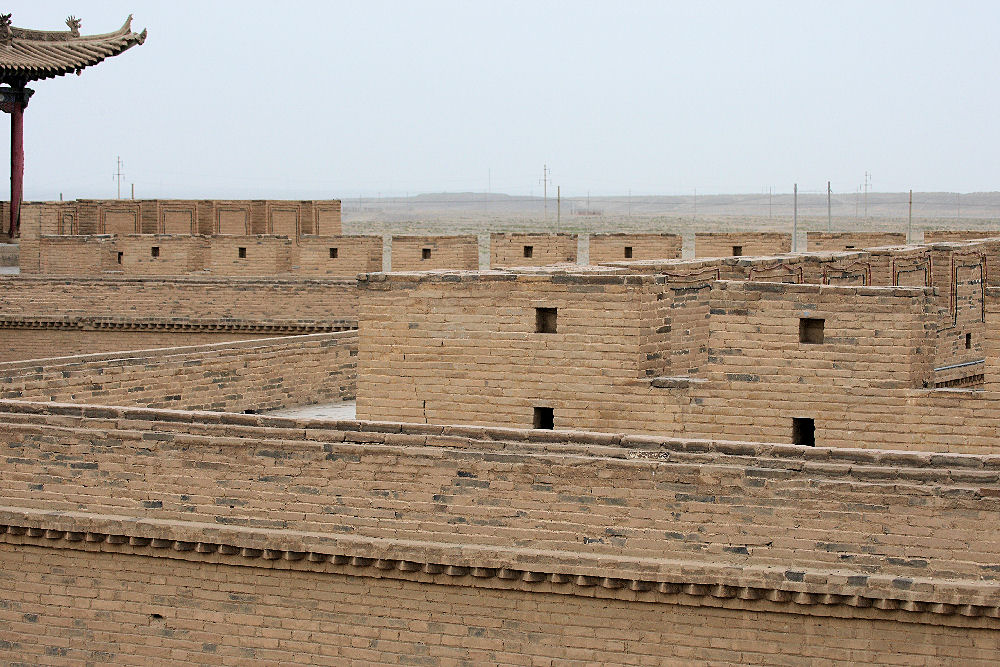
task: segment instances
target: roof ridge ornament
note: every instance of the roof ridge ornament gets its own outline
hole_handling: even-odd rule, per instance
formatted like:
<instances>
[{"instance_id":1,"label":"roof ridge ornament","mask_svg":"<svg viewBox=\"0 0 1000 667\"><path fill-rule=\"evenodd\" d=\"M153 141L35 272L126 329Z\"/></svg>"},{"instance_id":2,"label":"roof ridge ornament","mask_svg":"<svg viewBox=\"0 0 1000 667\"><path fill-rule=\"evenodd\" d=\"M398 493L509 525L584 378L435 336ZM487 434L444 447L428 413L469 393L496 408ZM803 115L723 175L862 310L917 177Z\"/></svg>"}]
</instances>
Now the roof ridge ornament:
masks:
<instances>
[{"instance_id":1,"label":"roof ridge ornament","mask_svg":"<svg viewBox=\"0 0 1000 667\"><path fill-rule=\"evenodd\" d=\"M74 15L70 15L66 20L66 25L70 28L70 32L72 37L80 37L80 30L82 23L81 19L76 18Z\"/></svg>"},{"instance_id":2,"label":"roof ridge ornament","mask_svg":"<svg viewBox=\"0 0 1000 667\"><path fill-rule=\"evenodd\" d=\"M11 28L12 18L11 12L6 14L0 14L0 44L7 45L11 43L13 37L13 33Z\"/></svg>"}]
</instances>

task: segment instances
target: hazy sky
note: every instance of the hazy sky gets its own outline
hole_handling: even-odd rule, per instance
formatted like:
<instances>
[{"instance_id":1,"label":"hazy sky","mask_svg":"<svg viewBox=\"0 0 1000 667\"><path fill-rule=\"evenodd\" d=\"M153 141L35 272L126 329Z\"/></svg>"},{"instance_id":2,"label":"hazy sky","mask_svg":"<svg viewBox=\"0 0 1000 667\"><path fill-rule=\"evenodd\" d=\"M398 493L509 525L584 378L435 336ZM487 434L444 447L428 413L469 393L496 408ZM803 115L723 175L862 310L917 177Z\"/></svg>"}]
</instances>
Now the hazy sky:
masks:
<instances>
[{"instance_id":1,"label":"hazy sky","mask_svg":"<svg viewBox=\"0 0 1000 667\"><path fill-rule=\"evenodd\" d=\"M16 26L62 30L70 13L82 18L84 34L112 31L133 11L135 29L149 28L147 43L81 73L40 82L25 116L26 198L114 197L115 155L123 157L126 187L135 182L137 197L306 197L475 191L540 194L543 162L564 194L672 194L780 191L821 191L829 178L836 192L855 192L869 170L876 191L1000 191L1000 78L1000 2L964 2L700 2L296 2L149 2L25 0L5 3ZM3 130L2 151L9 152L8 133Z\"/></svg>"}]
</instances>

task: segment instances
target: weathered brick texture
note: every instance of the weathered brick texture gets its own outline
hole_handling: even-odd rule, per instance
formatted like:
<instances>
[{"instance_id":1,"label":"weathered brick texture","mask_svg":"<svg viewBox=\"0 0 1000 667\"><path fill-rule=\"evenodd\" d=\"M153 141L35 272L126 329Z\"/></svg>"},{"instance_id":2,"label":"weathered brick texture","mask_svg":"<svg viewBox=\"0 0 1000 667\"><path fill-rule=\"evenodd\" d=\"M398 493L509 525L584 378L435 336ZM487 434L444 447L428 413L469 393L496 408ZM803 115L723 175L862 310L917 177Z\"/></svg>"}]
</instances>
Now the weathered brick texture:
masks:
<instances>
[{"instance_id":1,"label":"weathered brick texture","mask_svg":"<svg viewBox=\"0 0 1000 667\"><path fill-rule=\"evenodd\" d=\"M728 257L736 255L746 256L761 255L772 255L791 252L792 247L792 234L767 232L740 232L720 233L695 233L695 257Z\"/></svg>"},{"instance_id":2,"label":"weathered brick texture","mask_svg":"<svg viewBox=\"0 0 1000 667\"><path fill-rule=\"evenodd\" d=\"M393 236L391 240L391 271L417 271L442 269L461 270L477 270L479 266L479 247L478 238L473 234L463 236Z\"/></svg>"},{"instance_id":3,"label":"weathered brick texture","mask_svg":"<svg viewBox=\"0 0 1000 667\"><path fill-rule=\"evenodd\" d=\"M679 234L634 234L616 233L614 234L592 234L589 238L589 262L593 264L633 259L638 260L681 258L682 238Z\"/></svg>"},{"instance_id":4,"label":"weathered brick texture","mask_svg":"<svg viewBox=\"0 0 1000 667\"><path fill-rule=\"evenodd\" d=\"M495 233L490 236L491 267L530 266L543 266L561 263L577 263L578 236L569 234L502 233Z\"/></svg>"},{"instance_id":5,"label":"weathered brick texture","mask_svg":"<svg viewBox=\"0 0 1000 667\"><path fill-rule=\"evenodd\" d=\"M907 241L905 233L883 232L828 232L808 231L806 235L807 251L812 252L849 250L904 245Z\"/></svg>"},{"instance_id":6,"label":"weathered brick texture","mask_svg":"<svg viewBox=\"0 0 1000 667\"><path fill-rule=\"evenodd\" d=\"M354 236L314 237L304 237L297 239L291 272L300 275L355 277L356 274L382 270L382 238L375 236Z\"/></svg>"}]
</instances>

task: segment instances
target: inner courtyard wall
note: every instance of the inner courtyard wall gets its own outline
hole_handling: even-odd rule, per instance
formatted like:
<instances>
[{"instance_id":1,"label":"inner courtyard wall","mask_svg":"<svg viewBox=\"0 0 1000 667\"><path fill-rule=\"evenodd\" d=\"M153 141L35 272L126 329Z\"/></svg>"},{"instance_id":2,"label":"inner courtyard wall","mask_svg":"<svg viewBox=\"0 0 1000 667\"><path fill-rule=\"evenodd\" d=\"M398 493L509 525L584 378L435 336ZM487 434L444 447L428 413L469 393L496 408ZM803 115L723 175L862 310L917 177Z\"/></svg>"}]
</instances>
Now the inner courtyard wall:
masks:
<instances>
[{"instance_id":1,"label":"inner courtyard wall","mask_svg":"<svg viewBox=\"0 0 1000 667\"><path fill-rule=\"evenodd\" d=\"M233 327L203 326L179 327L166 329L153 326L138 327L134 326L106 327L94 322L84 322L68 320L49 321L42 323L17 323L3 322L0 328L0 362L35 360L49 357L149 349L223 343L281 336L280 332L257 332ZM299 332L292 331L287 335L294 335Z\"/></svg>"},{"instance_id":2,"label":"inner courtyard wall","mask_svg":"<svg viewBox=\"0 0 1000 667\"><path fill-rule=\"evenodd\" d=\"M357 331L335 333L292 336L196 346L178 346L104 354L94 354L0 364L0 398L31 400L194 410L217 410L234 412L268 410L319 402L343 401L354 398L356 378Z\"/></svg>"},{"instance_id":3,"label":"inner courtyard wall","mask_svg":"<svg viewBox=\"0 0 1000 667\"><path fill-rule=\"evenodd\" d=\"M295 326L353 324L357 317L357 280L353 278L218 278L196 277L114 277L88 278L21 276L0 276L0 315L6 317L51 319L74 318L91 318L194 322L226 320L231 323L282 322Z\"/></svg>"}]
</instances>

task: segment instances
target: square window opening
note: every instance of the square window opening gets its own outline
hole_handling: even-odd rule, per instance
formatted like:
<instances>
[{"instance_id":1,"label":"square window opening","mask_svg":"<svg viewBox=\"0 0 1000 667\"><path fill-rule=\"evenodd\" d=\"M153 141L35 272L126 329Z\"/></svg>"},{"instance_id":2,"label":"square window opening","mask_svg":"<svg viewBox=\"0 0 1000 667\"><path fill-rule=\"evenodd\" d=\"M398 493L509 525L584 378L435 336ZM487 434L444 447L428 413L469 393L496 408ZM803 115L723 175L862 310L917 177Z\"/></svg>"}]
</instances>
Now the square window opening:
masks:
<instances>
[{"instance_id":1,"label":"square window opening","mask_svg":"<svg viewBox=\"0 0 1000 667\"><path fill-rule=\"evenodd\" d=\"M247 257L247 251L246 247L239 247L238 250L238 257L242 259Z\"/></svg>"},{"instance_id":2,"label":"square window opening","mask_svg":"<svg viewBox=\"0 0 1000 667\"><path fill-rule=\"evenodd\" d=\"M824 330L825 320L820 318L800 318L799 333L799 339L801 343L814 344L822 344L824 341Z\"/></svg>"},{"instance_id":3,"label":"square window opening","mask_svg":"<svg viewBox=\"0 0 1000 667\"><path fill-rule=\"evenodd\" d=\"M330 247L332 248L329 248L329 258L334 259L338 258L338 248L334 247Z\"/></svg>"},{"instance_id":4,"label":"square window opening","mask_svg":"<svg viewBox=\"0 0 1000 667\"><path fill-rule=\"evenodd\" d=\"M536 333L556 333L557 329L557 308L536 308Z\"/></svg>"},{"instance_id":5,"label":"square window opening","mask_svg":"<svg viewBox=\"0 0 1000 667\"><path fill-rule=\"evenodd\" d=\"M523 248L523 256L526 258L533 258L533 246L529 245L525 245Z\"/></svg>"},{"instance_id":6,"label":"square window opening","mask_svg":"<svg viewBox=\"0 0 1000 667\"><path fill-rule=\"evenodd\" d=\"M815 426L813 418L793 418L792 423L792 439L794 445L815 447Z\"/></svg>"},{"instance_id":7,"label":"square window opening","mask_svg":"<svg viewBox=\"0 0 1000 667\"><path fill-rule=\"evenodd\" d=\"M965 336L965 349L972 349L972 334L970 333L966 333Z\"/></svg>"},{"instance_id":8,"label":"square window opening","mask_svg":"<svg viewBox=\"0 0 1000 667\"><path fill-rule=\"evenodd\" d=\"M123 252L119 251L118 253L117 251L117 262L119 265L123 263Z\"/></svg>"},{"instance_id":9,"label":"square window opening","mask_svg":"<svg viewBox=\"0 0 1000 667\"><path fill-rule=\"evenodd\" d=\"M732 247L732 256L742 256L743 254L743 246L739 245L735 245L733 246Z\"/></svg>"},{"instance_id":10,"label":"square window opening","mask_svg":"<svg viewBox=\"0 0 1000 667\"><path fill-rule=\"evenodd\" d=\"M423 248L421 251L421 259L423 260L427 260L431 258L431 249L429 248Z\"/></svg>"},{"instance_id":11,"label":"square window opening","mask_svg":"<svg viewBox=\"0 0 1000 667\"><path fill-rule=\"evenodd\" d=\"M151 248L151 257L156 258L160 256L160 249L158 246L154 246L152 247Z\"/></svg>"},{"instance_id":12,"label":"square window opening","mask_svg":"<svg viewBox=\"0 0 1000 667\"><path fill-rule=\"evenodd\" d=\"M633 247L627 245L624 249L624 257L627 259L633 258Z\"/></svg>"},{"instance_id":13,"label":"square window opening","mask_svg":"<svg viewBox=\"0 0 1000 667\"><path fill-rule=\"evenodd\" d=\"M534 407L533 412L533 428L538 429L543 429L552 430L554 427L554 410L550 407Z\"/></svg>"}]
</instances>

